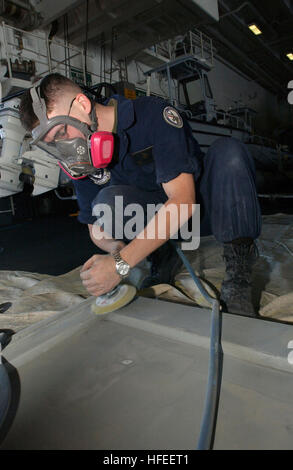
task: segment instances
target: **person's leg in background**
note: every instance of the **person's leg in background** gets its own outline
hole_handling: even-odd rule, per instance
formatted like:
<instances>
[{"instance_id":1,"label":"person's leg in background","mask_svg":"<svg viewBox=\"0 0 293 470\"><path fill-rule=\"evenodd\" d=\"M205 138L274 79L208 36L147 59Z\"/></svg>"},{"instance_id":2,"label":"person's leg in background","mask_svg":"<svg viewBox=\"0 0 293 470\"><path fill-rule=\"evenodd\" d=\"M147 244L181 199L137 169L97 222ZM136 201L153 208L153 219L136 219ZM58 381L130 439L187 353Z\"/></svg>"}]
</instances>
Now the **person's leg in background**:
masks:
<instances>
[{"instance_id":1,"label":"person's leg in background","mask_svg":"<svg viewBox=\"0 0 293 470\"><path fill-rule=\"evenodd\" d=\"M233 138L220 138L212 144L204 158L204 169L197 190L200 193L198 203L202 202L201 207L206 212L204 217L209 219L211 231L217 240L223 244L223 255L226 267L226 275L221 288L221 300L225 311L232 313L255 315L251 294L251 278L252 268L257 258L257 249L254 241L261 233L261 213L255 185L255 168L253 159L247 147L241 142Z\"/></svg>"}]
</instances>

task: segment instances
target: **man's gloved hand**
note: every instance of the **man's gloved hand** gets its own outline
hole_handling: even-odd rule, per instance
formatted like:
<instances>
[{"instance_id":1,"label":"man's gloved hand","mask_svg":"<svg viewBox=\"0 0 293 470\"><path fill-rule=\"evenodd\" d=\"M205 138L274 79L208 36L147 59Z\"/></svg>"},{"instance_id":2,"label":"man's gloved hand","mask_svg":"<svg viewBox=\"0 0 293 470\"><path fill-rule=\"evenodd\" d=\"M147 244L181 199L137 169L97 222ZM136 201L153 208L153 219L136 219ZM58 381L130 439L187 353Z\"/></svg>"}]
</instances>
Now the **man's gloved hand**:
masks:
<instances>
[{"instance_id":1,"label":"man's gloved hand","mask_svg":"<svg viewBox=\"0 0 293 470\"><path fill-rule=\"evenodd\" d=\"M116 271L115 261L113 257L109 255L94 255L85 263L81 270L80 275L84 286L90 294L96 296L100 296L110 291L120 283L121 279L119 275Z\"/></svg>"}]
</instances>

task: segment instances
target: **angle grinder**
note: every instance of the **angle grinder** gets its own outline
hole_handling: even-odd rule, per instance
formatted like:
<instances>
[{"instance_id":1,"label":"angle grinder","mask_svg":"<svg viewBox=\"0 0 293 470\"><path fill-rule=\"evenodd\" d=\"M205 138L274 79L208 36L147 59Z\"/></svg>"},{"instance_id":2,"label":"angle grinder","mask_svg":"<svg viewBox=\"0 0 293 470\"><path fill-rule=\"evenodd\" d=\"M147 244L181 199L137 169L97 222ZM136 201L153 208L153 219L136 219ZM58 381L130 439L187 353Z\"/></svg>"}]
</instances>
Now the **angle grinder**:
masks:
<instances>
[{"instance_id":1,"label":"angle grinder","mask_svg":"<svg viewBox=\"0 0 293 470\"><path fill-rule=\"evenodd\" d=\"M109 292L98 297L96 299L91 308L93 313L98 314L98 315L107 313L112 312L119 309L129 303L135 297L136 293L136 289L134 286L126 284L119 284L113 289Z\"/></svg>"}]
</instances>

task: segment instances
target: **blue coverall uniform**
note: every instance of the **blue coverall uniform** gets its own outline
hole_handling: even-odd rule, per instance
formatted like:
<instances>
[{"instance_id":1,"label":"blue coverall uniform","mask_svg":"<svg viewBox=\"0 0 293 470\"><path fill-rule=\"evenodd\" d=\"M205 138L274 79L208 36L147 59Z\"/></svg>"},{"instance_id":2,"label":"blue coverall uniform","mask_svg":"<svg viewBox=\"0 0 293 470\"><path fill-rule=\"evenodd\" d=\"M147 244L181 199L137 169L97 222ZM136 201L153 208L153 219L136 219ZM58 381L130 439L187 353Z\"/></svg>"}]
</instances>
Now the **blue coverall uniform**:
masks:
<instances>
[{"instance_id":1,"label":"blue coverall uniform","mask_svg":"<svg viewBox=\"0 0 293 470\"><path fill-rule=\"evenodd\" d=\"M97 218L92 215L92 207L96 204L105 203L113 207L115 195L123 196L125 205L132 203L140 203L145 209L147 204L165 203L167 197L162 187L162 183L166 183L183 173L190 173L194 175L196 191L196 203L200 204L201 220L200 235L204 236L213 234L218 241L224 243L242 237L257 238L261 230L261 214L255 186L255 168L253 159L247 147L241 142L233 138L219 138L211 146L206 155L202 153L189 124L183 116L183 127L176 127L164 118L163 111L169 104L162 99L154 97L142 97L132 101L115 94L111 99L117 100L117 131L115 143L115 156L109 167L111 178L109 182L102 186L95 184L89 177L74 182L78 202L80 210L79 221L86 224L93 224ZM107 105L108 99L103 104Z\"/></svg>"}]
</instances>

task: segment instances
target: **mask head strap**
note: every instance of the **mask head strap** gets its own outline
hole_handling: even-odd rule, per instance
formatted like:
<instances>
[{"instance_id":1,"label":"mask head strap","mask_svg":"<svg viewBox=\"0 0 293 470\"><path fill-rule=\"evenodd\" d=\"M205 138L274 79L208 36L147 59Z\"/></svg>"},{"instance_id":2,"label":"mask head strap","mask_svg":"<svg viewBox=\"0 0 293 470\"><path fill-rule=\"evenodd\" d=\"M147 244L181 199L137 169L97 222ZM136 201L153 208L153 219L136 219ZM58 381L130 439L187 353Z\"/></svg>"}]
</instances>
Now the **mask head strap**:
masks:
<instances>
[{"instance_id":1,"label":"mask head strap","mask_svg":"<svg viewBox=\"0 0 293 470\"><path fill-rule=\"evenodd\" d=\"M90 130L93 132L96 132L98 128L97 115L96 117L95 103L92 99L91 102L92 106L90 116L92 123L90 126Z\"/></svg>"},{"instance_id":2,"label":"mask head strap","mask_svg":"<svg viewBox=\"0 0 293 470\"><path fill-rule=\"evenodd\" d=\"M46 106L45 101L40 95L40 86L33 86L30 90L30 92L32 100L32 106L35 114L39 120L41 124L46 121L47 121Z\"/></svg>"}]
</instances>

